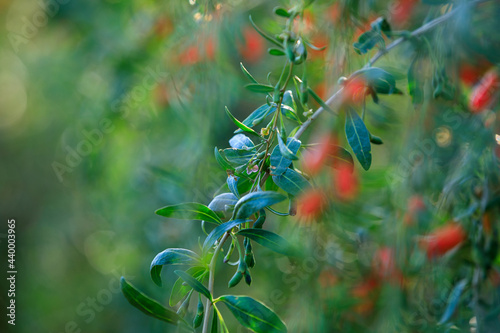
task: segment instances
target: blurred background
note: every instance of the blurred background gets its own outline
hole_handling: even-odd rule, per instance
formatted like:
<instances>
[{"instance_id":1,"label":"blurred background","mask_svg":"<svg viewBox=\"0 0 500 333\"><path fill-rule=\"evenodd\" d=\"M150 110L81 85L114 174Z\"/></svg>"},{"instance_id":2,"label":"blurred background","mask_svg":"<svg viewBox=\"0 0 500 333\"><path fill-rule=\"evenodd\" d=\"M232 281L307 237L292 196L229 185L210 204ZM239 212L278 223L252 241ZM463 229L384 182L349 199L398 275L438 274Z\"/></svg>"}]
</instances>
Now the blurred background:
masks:
<instances>
[{"instance_id":1,"label":"blurred background","mask_svg":"<svg viewBox=\"0 0 500 333\"><path fill-rule=\"evenodd\" d=\"M144 315L129 305L117 288L122 275L149 295L167 304L170 289L175 279L169 269L164 275L164 288L159 288L150 281L149 264L157 253L169 247L196 248L202 233L198 222L169 221L153 213L156 209L166 205L192 201L207 204L224 183L227 176L218 166L213 156L214 146L226 148L235 128L223 111L226 104L237 118L242 119L266 101L262 96L253 94L243 88L247 81L240 69L240 61L262 82L270 71L273 79L279 74L283 60L267 54L268 44L249 26L249 14L265 30L278 33L283 29L271 10L278 5L290 6L286 1L146 1L0 0L1 39L0 44L0 210L1 214L0 241L3 261L6 245L6 219L16 219L17 307L17 326L10 327L2 319L2 332L175 332L174 328ZM318 1L307 13L304 30L310 40L319 46L328 46L324 51L310 51L308 62L309 84L324 98L334 91L339 77L361 67L368 58L356 55L351 45L378 15L389 17L396 26L411 28L419 25L424 14L410 10L405 15L388 1ZM328 258L299 263L292 267L288 260L263 249L257 249L259 264L253 272L255 287L249 288L242 284L235 288L234 294L249 294L274 307L293 332L320 331L333 316L326 303L311 296L311 302L302 302L304 297L336 283L328 267L338 259L335 242L326 239L324 247L332 248ZM407 137L403 128L392 126L414 117L418 118L409 98L395 97L371 112L371 125L382 138L386 135ZM389 162L398 158L402 140L374 148L374 170L363 175L363 196L371 197L386 185ZM377 228L387 212L376 207L387 198L382 195L363 216L357 214L361 205L349 206L342 214L364 220L368 227ZM381 62L395 73L404 72L400 89L405 91L407 60L390 54ZM270 224L286 238L300 237L292 219L274 218ZM234 270L222 267L216 289L222 293ZM325 120L314 126L317 130L332 127L331 115L324 114ZM319 238L311 238L303 245L314 254ZM335 295L322 294L331 301ZM1 301L8 301L2 290Z\"/></svg>"}]
</instances>

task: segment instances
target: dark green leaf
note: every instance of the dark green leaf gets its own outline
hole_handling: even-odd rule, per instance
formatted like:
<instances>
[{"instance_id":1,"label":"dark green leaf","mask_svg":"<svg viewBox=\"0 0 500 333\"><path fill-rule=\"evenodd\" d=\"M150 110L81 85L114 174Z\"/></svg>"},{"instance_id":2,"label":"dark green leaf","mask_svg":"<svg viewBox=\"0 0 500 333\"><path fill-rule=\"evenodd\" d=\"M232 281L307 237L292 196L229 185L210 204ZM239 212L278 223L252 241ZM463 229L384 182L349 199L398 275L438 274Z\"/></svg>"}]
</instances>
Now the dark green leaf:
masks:
<instances>
[{"instance_id":1,"label":"dark green leaf","mask_svg":"<svg viewBox=\"0 0 500 333\"><path fill-rule=\"evenodd\" d=\"M271 171L272 175L280 175L284 173L289 167L292 163L292 160L282 155L281 150L278 144L274 149L270 157ZM300 147L301 143L300 141L293 138L287 138L287 147L293 154L297 153Z\"/></svg>"},{"instance_id":2,"label":"dark green leaf","mask_svg":"<svg viewBox=\"0 0 500 333\"><path fill-rule=\"evenodd\" d=\"M227 211L228 206L233 206L237 203L238 199L233 193L222 193L214 198L207 207L216 212L219 211L223 212Z\"/></svg>"},{"instance_id":3,"label":"dark green leaf","mask_svg":"<svg viewBox=\"0 0 500 333\"><path fill-rule=\"evenodd\" d=\"M266 191L262 191L260 192L256 192L250 193L242 197L238 202L235 207L233 215L235 220L238 219L245 219L251 216L251 215L268 206L270 206L280 202L286 199L286 196L276 192Z\"/></svg>"},{"instance_id":4,"label":"dark green leaf","mask_svg":"<svg viewBox=\"0 0 500 333\"><path fill-rule=\"evenodd\" d=\"M244 66L240 61L240 67L242 71L245 75L245 77L246 75L248 79L254 83L258 83L257 79L256 81L255 79Z\"/></svg>"},{"instance_id":5,"label":"dark green leaf","mask_svg":"<svg viewBox=\"0 0 500 333\"><path fill-rule=\"evenodd\" d=\"M287 145L285 145L282 138L281 137L279 131L278 133L278 144L281 155L285 158L291 160L298 160L298 157L294 154L297 152L293 152L289 147L288 149L288 143L289 145L294 147L298 145L299 149L300 148L301 142L298 140L292 137L292 138L287 139Z\"/></svg>"},{"instance_id":6,"label":"dark green leaf","mask_svg":"<svg viewBox=\"0 0 500 333\"><path fill-rule=\"evenodd\" d=\"M320 97L309 87L308 88L308 92L321 107L331 113L336 114Z\"/></svg>"},{"instance_id":7,"label":"dark green leaf","mask_svg":"<svg viewBox=\"0 0 500 333\"><path fill-rule=\"evenodd\" d=\"M371 30L362 34L358 39L358 41L353 44L353 46L355 50L358 54L365 54L379 43L384 44L384 40L380 33L376 31Z\"/></svg>"},{"instance_id":8,"label":"dark green leaf","mask_svg":"<svg viewBox=\"0 0 500 333\"><path fill-rule=\"evenodd\" d=\"M421 81L421 75L422 69L420 65L419 67L420 62L419 61L417 56L412 62L408 70L408 89L409 93L412 98L413 105L418 105L422 103L424 95L423 88L423 84Z\"/></svg>"},{"instance_id":9,"label":"dark green leaf","mask_svg":"<svg viewBox=\"0 0 500 333\"><path fill-rule=\"evenodd\" d=\"M212 296L208 289L199 281L189 274L185 272L180 270L177 270L173 272L178 275L180 277L191 287L196 291L202 294L208 299L212 302Z\"/></svg>"},{"instance_id":10,"label":"dark green leaf","mask_svg":"<svg viewBox=\"0 0 500 333\"><path fill-rule=\"evenodd\" d=\"M212 230L212 231L207 237L203 245L203 251L204 253L208 251L213 245L224 233L241 224L247 222L251 221L250 220L244 219L240 219L238 220L232 220L222 224Z\"/></svg>"},{"instance_id":11,"label":"dark green leaf","mask_svg":"<svg viewBox=\"0 0 500 333\"><path fill-rule=\"evenodd\" d=\"M243 124L249 127L253 127L258 125L267 117L272 114L276 111L276 107L274 106L270 106L266 104L264 104L251 113L246 119L242 121ZM243 132L241 131L243 130L239 129L234 132L236 133Z\"/></svg>"},{"instance_id":12,"label":"dark green leaf","mask_svg":"<svg viewBox=\"0 0 500 333\"><path fill-rule=\"evenodd\" d=\"M461 295L465 288L467 284L467 280L463 279L457 283L451 292L448 300L448 304L446 309L438 324L443 324L447 322L451 317L455 311L459 302L460 298Z\"/></svg>"},{"instance_id":13,"label":"dark green leaf","mask_svg":"<svg viewBox=\"0 0 500 333\"><path fill-rule=\"evenodd\" d=\"M218 150L216 146L214 151L216 160L221 167L225 170L234 170L234 169L229 163L226 158L222 155L221 154L219 150Z\"/></svg>"},{"instance_id":14,"label":"dark green leaf","mask_svg":"<svg viewBox=\"0 0 500 333\"><path fill-rule=\"evenodd\" d=\"M279 7L275 7L273 11L274 11L275 14L282 17L289 18L290 16L290 15L286 9Z\"/></svg>"},{"instance_id":15,"label":"dark green leaf","mask_svg":"<svg viewBox=\"0 0 500 333\"><path fill-rule=\"evenodd\" d=\"M268 51L269 54L275 56L283 56L285 55L285 51L284 53L281 49L272 48L269 48Z\"/></svg>"},{"instance_id":16,"label":"dark green leaf","mask_svg":"<svg viewBox=\"0 0 500 333\"><path fill-rule=\"evenodd\" d=\"M396 82L394 76L388 72L380 68L375 67L371 67L356 71L352 76L351 74L351 78L357 77L361 77L366 82L367 86L371 87L376 93L385 94L401 94L400 90L396 88Z\"/></svg>"},{"instance_id":17,"label":"dark green leaf","mask_svg":"<svg viewBox=\"0 0 500 333\"><path fill-rule=\"evenodd\" d=\"M219 297L219 298L228 308L239 322L245 327L257 333L278 333L287 332L287 329L285 325L277 315L269 308L262 303L255 300L247 296L239 296L227 295Z\"/></svg>"},{"instance_id":18,"label":"dark green leaf","mask_svg":"<svg viewBox=\"0 0 500 333\"><path fill-rule=\"evenodd\" d=\"M211 330L211 333L218 333L218 319L217 312L214 308L213 314Z\"/></svg>"},{"instance_id":19,"label":"dark green leaf","mask_svg":"<svg viewBox=\"0 0 500 333\"><path fill-rule=\"evenodd\" d=\"M243 131L246 132L259 136L261 136L251 128L241 122L234 117L230 112L226 106L225 109L227 114L236 126Z\"/></svg>"},{"instance_id":20,"label":"dark green leaf","mask_svg":"<svg viewBox=\"0 0 500 333\"><path fill-rule=\"evenodd\" d=\"M173 285L169 300L169 305L173 307L181 301L187 294L192 288L189 286L184 284L182 279L178 278ZM207 270L205 267L190 267L186 272L191 275L198 280L202 279L202 278Z\"/></svg>"},{"instance_id":21,"label":"dark green leaf","mask_svg":"<svg viewBox=\"0 0 500 333\"><path fill-rule=\"evenodd\" d=\"M264 38L270 42L281 48L283 48L283 45L277 40L271 36L267 34L262 30L258 27L256 25L253 21L251 16L250 15L249 19L252 25L257 32Z\"/></svg>"},{"instance_id":22,"label":"dark green leaf","mask_svg":"<svg viewBox=\"0 0 500 333\"><path fill-rule=\"evenodd\" d=\"M176 205L168 206L158 209L155 213L158 215L163 216L168 218L172 218L190 220L201 220L217 224L221 224L221 221L217 214L211 210L207 206L197 203L183 203Z\"/></svg>"},{"instance_id":23,"label":"dark green leaf","mask_svg":"<svg viewBox=\"0 0 500 333\"><path fill-rule=\"evenodd\" d=\"M289 242L284 239L280 236L272 232L259 228L251 228L247 229L243 229L237 232L237 235L243 236L248 238L256 242L261 245L266 247L278 253L289 256L293 256L294 252Z\"/></svg>"},{"instance_id":24,"label":"dark green leaf","mask_svg":"<svg viewBox=\"0 0 500 333\"><path fill-rule=\"evenodd\" d=\"M310 183L300 174L294 170L288 168L284 173L278 176L273 176L272 178L276 185L282 189L286 192L294 196L301 194L304 190L310 187Z\"/></svg>"},{"instance_id":25,"label":"dark green leaf","mask_svg":"<svg viewBox=\"0 0 500 333\"><path fill-rule=\"evenodd\" d=\"M166 308L161 304L145 295L132 285L126 281L124 277L121 277L121 290L124 295L130 304L137 308L144 313L150 316L155 318L166 322L173 325L177 325L178 321L181 320L177 313Z\"/></svg>"},{"instance_id":26,"label":"dark green leaf","mask_svg":"<svg viewBox=\"0 0 500 333\"><path fill-rule=\"evenodd\" d=\"M249 84L245 85L246 86L244 87L253 92L260 93L266 93L266 94L274 91L274 87L270 86L271 85L257 84L251 84L253 83Z\"/></svg>"},{"instance_id":27,"label":"dark green leaf","mask_svg":"<svg viewBox=\"0 0 500 333\"><path fill-rule=\"evenodd\" d=\"M162 286L161 276L161 272L163 265L198 265L201 263L200 258L196 253L192 251L187 249L177 248L170 248L156 255L151 264L150 269L151 278L157 286Z\"/></svg>"},{"instance_id":28,"label":"dark green leaf","mask_svg":"<svg viewBox=\"0 0 500 333\"><path fill-rule=\"evenodd\" d=\"M387 20L384 17L380 17L371 23L372 30L373 30L384 33L387 37L391 37L391 29L390 25Z\"/></svg>"},{"instance_id":29,"label":"dark green leaf","mask_svg":"<svg viewBox=\"0 0 500 333\"><path fill-rule=\"evenodd\" d=\"M227 160L230 164L231 165L235 167L238 167L242 165L246 165L255 154L251 151L231 148L228 148L223 151L223 153Z\"/></svg>"},{"instance_id":30,"label":"dark green leaf","mask_svg":"<svg viewBox=\"0 0 500 333\"><path fill-rule=\"evenodd\" d=\"M358 115L354 109L350 108L346 108L346 120L345 129L346 135L348 142L356 156L362 167L366 170L370 168L372 160L371 152L370 135L363 121Z\"/></svg>"}]
</instances>

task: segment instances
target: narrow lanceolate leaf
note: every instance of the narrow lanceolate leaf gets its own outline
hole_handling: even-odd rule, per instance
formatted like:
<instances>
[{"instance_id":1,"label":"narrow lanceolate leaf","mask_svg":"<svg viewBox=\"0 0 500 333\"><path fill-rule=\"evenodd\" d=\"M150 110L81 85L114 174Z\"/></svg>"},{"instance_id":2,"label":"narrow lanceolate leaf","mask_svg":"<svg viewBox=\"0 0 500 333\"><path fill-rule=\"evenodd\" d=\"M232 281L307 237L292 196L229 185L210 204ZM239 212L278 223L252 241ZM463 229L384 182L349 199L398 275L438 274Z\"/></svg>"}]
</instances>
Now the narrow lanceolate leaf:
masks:
<instances>
[{"instance_id":1,"label":"narrow lanceolate leaf","mask_svg":"<svg viewBox=\"0 0 500 333\"><path fill-rule=\"evenodd\" d=\"M292 137L292 138L287 139L287 145L285 145L282 138L281 137L280 133L278 131L277 138L278 136L279 149L282 156L290 160L298 160L298 157L296 156L296 152L292 151L289 147L288 149L288 144L289 144L295 148L296 146L300 147L301 143L300 141Z\"/></svg>"},{"instance_id":2,"label":"narrow lanceolate leaf","mask_svg":"<svg viewBox=\"0 0 500 333\"><path fill-rule=\"evenodd\" d=\"M253 127L259 125L266 118L272 114L276 111L276 106L272 106L265 104L255 110L246 118L242 121L243 124L249 127ZM235 133L239 133L243 130L239 129L235 131Z\"/></svg>"},{"instance_id":3,"label":"narrow lanceolate leaf","mask_svg":"<svg viewBox=\"0 0 500 333\"><path fill-rule=\"evenodd\" d=\"M180 270L177 270L173 272L178 275L181 278L191 287L196 291L200 293L205 296L205 297L211 301L212 301L212 296L208 289L199 281L195 278L189 274L185 272Z\"/></svg>"},{"instance_id":4,"label":"narrow lanceolate leaf","mask_svg":"<svg viewBox=\"0 0 500 333\"><path fill-rule=\"evenodd\" d=\"M250 228L248 229L243 229L237 232L237 234L248 238L256 242L261 245L266 247L276 252L284 255L291 256L294 254L290 243L280 236L272 232L263 229L255 228Z\"/></svg>"},{"instance_id":5,"label":"narrow lanceolate leaf","mask_svg":"<svg viewBox=\"0 0 500 333\"><path fill-rule=\"evenodd\" d=\"M224 156L230 164L231 166L238 167L247 164L250 160L250 159L256 154L252 151L245 150L243 149L228 148L223 150L223 154Z\"/></svg>"},{"instance_id":6,"label":"narrow lanceolate leaf","mask_svg":"<svg viewBox=\"0 0 500 333\"><path fill-rule=\"evenodd\" d=\"M216 212L220 211L221 212L227 211L228 208L237 204L238 198L232 193L222 193L214 198L207 207Z\"/></svg>"},{"instance_id":7,"label":"narrow lanceolate leaf","mask_svg":"<svg viewBox=\"0 0 500 333\"><path fill-rule=\"evenodd\" d=\"M370 135L364 123L353 108L347 108L346 111L346 120L345 129L346 135L348 142L361 165L366 171L370 168L372 160L371 152Z\"/></svg>"},{"instance_id":8,"label":"narrow lanceolate leaf","mask_svg":"<svg viewBox=\"0 0 500 333\"><path fill-rule=\"evenodd\" d=\"M245 67L240 61L240 67L242 71L248 79L254 83L259 83L255 79Z\"/></svg>"},{"instance_id":9,"label":"narrow lanceolate leaf","mask_svg":"<svg viewBox=\"0 0 500 333\"><path fill-rule=\"evenodd\" d=\"M161 276L161 271L164 265L201 265L200 257L196 253L192 251L187 249L177 248L170 248L156 255L152 262L150 267L150 271L151 277L154 283L160 286L162 285Z\"/></svg>"},{"instance_id":10,"label":"narrow lanceolate leaf","mask_svg":"<svg viewBox=\"0 0 500 333\"><path fill-rule=\"evenodd\" d=\"M169 305L173 307L181 301L188 293L192 288L184 283L184 280L179 277L175 282L172 288L171 294L169 300ZM207 269L206 267L190 267L186 272L203 283L203 277L207 276L206 275Z\"/></svg>"},{"instance_id":11,"label":"narrow lanceolate leaf","mask_svg":"<svg viewBox=\"0 0 500 333\"><path fill-rule=\"evenodd\" d=\"M229 162L220 152L217 148L216 146L214 151L216 160L221 167L225 170L234 170L234 167L231 166Z\"/></svg>"},{"instance_id":12,"label":"narrow lanceolate leaf","mask_svg":"<svg viewBox=\"0 0 500 333\"><path fill-rule=\"evenodd\" d=\"M144 313L150 316L155 318L166 322L170 324L176 325L181 318L177 314L177 313L166 308L155 300L151 299L132 285L126 281L124 277L121 277L121 290L124 295L130 304L137 308Z\"/></svg>"},{"instance_id":13,"label":"narrow lanceolate leaf","mask_svg":"<svg viewBox=\"0 0 500 333\"><path fill-rule=\"evenodd\" d=\"M270 93L274 91L274 87L270 85L252 83L245 85L246 86L244 87L253 92L260 93Z\"/></svg>"},{"instance_id":14,"label":"narrow lanceolate leaf","mask_svg":"<svg viewBox=\"0 0 500 333\"><path fill-rule=\"evenodd\" d=\"M271 174L277 176L283 174L289 167L292 163L291 159L284 156L281 151L279 144L274 149L270 157L271 170ZM287 147L289 151L295 155L298 151L301 145L300 141L293 138L288 138L286 147ZM279 134L278 137L279 139Z\"/></svg>"},{"instance_id":15,"label":"narrow lanceolate leaf","mask_svg":"<svg viewBox=\"0 0 500 333\"><path fill-rule=\"evenodd\" d=\"M219 332L218 327L218 321L217 310L216 312L214 308L213 315L211 329L211 333L217 333Z\"/></svg>"},{"instance_id":16,"label":"narrow lanceolate leaf","mask_svg":"<svg viewBox=\"0 0 500 333\"><path fill-rule=\"evenodd\" d=\"M243 134L236 134L236 135L232 137L229 141L230 146L233 148L240 149L249 150L254 148L254 144L251 139L246 136Z\"/></svg>"},{"instance_id":17,"label":"narrow lanceolate leaf","mask_svg":"<svg viewBox=\"0 0 500 333\"><path fill-rule=\"evenodd\" d=\"M270 42L281 48L283 48L283 45L277 40L271 36L267 34L262 30L258 27L256 25L253 20L251 16L250 15L249 19L252 25L257 32L264 38Z\"/></svg>"},{"instance_id":18,"label":"narrow lanceolate leaf","mask_svg":"<svg viewBox=\"0 0 500 333\"><path fill-rule=\"evenodd\" d=\"M237 184L238 186L239 177L234 176L232 175L228 175L227 182L228 187L231 192L232 193L238 198L240 197Z\"/></svg>"},{"instance_id":19,"label":"narrow lanceolate leaf","mask_svg":"<svg viewBox=\"0 0 500 333\"><path fill-rule=\"evenodd\" d=\"M286 196L276 192L268 191L262 191L260 192L254 192L246 195L241 198L236 205L234 210L233 217L235 220L240 219L245 219L251 216L251 215L268 206L270 206L280 202L286 199Z\"/></svg>"},{"instance_id":20,"label":"narrow lanceolate leaf","mask_svg":"<svg viewBox=\"0 0 500 333\"><path fill-rule=\"evenodd\" d=\"M250 133L255 135L260 136L260 135L251 128L241 122L233 116L227 107L225 107L226 112L227 114L236 126L242 130L242 131Z\"/></svg>"},{"instance_id":21,"label":"narrow lanceolate leaf","mask_svg":"<svg viewBox=\"0 0 500 333\"><path fill-rule=\"evenodd\" d=\"M240 324L256 333L280 333L287 332L287 328L280 318L269 308L266 305L247 296L239 296L228 295L219 297L219 300L224 303L240 323Z\"/></svg>"},{"instance_id":22,"label":"narrow lanceolate leaf","mask_svg":"<svg viewBox=\"0 0 500 333\"><path fill-rule=\"evenodd\" d=\"M288 193L294 196L300 195L304 190L310 187L310 183L300 174L294 170L290 169L286 169L284 173L278 176L273 176L272 178L276 185Z\"/></svg>"},{"instance_id":23,"label":"narrow lanceolate leaf","mask_svg":"<svg viewBox=\"0 0 500 333\"><path fill-rule=\"evenodd\" d=\"M461 296L467 284L467 281L468 280L464 279L460 281L456 285L451 292L448 300L448 304L446 309L438 324L443 324L445 323L451 318L457 307Z\"/></svg>"},{"instance_id":24,"label":"narrow lanceolate leaf","mask_svg":"<svg viewBox=\"0 0 500 333\"><path fill-rule=\"evenodd\" d=\"M203 245L203 253L207 252L224 233L241 224L247 222L251 221L247 219L240 219L238 220L234 220L224 223L220 225L214 229L212 231L207 237Z\"/></svg>"},{"instance_id":25,"label":"narrow lanceolate leaf","mask_svg":"<svg viewBox=\"0 0 500 333\"><path fill-rule=\"evenodd\" d=\"M190 220L201 220L217 224L221 224L221 221L217 214L206 206L198 203L185 203L181 204L169 206L158 209L155 213L158 215L163 216L168 218L172 218Z\"/></svg>"}]
</instances>

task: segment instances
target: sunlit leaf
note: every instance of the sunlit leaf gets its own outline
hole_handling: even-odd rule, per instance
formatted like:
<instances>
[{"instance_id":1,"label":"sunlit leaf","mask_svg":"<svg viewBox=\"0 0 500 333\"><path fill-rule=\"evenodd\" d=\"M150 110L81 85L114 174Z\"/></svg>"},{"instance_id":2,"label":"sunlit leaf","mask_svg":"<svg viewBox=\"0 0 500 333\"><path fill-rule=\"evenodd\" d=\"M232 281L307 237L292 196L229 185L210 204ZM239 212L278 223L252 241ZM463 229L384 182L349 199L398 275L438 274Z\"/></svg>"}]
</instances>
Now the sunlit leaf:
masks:
<instances>
[{"instance_id":1,"label":"sunlit leaf","mask_svg":"<svg viewBox=\"0 0 500 333\"><path fill-rule=\"evenodd\" d=\"M211 294L207 288L199 281L189 274L185 272L180 270L177 270L173 272L178 275L180 277L191 287L196 291L202 294L207 298L212 301L212 297Z\"/></svg>"},{"instance_id":2,"label":"sunlit leaf","mask_svg":"<svg viewBox=\"0 0 500 333\"><path fill-rule=\"evenodd\" d=\"M121 277L120 284L121 282L121 290L124 295L130 304L137 308L141 311L147 315L166 322L173 325L177 325L178 321L182 319L173 311L166 308L162 305L156 301L150 298L126 281L125 277Z\"/></svg>"},{"instance_id":3,"label":"sunlit leaf","mask_svg":"<svg viewBox=\"0 0 500 333\"><path fill-rule=\"evenodd\" d=\"M239 322L245 327L257 333L278 333L287 332L287 328L280 318L269 308L262 303L253 299L253 298L246 296L239 296L228 295L219 297L219 300L225 304Z\"/></svg>"},{"instance_id":4,"label":"sunlit leaf","mask_svg":"<svg viewBox=\"0 0 500 333\"><path fill-rule=\"evenodd\" d=\"M192 266L201 264L201 259L198 254L192 251L187 249L177 248L171 248L163 251L156 255L151 263L150 268L150 272L153 282L159 286L162 286L161 276L161 272L164 265L190 265Z\"/></svg>"},{"instance_id":5,"label":"sunlit leaf","mask_svg":"<svg viewBox=\"0 0 500 333\"><path fill-rule=\"evenodd\" d=\"M167 206L159 209L154 212L158 215L163 216L168 218L172 218L190 220L201 220L217 224L222 223L218 215L206 206L198 203L184 203L175 205Z\"/></svg>"}]
</instances>

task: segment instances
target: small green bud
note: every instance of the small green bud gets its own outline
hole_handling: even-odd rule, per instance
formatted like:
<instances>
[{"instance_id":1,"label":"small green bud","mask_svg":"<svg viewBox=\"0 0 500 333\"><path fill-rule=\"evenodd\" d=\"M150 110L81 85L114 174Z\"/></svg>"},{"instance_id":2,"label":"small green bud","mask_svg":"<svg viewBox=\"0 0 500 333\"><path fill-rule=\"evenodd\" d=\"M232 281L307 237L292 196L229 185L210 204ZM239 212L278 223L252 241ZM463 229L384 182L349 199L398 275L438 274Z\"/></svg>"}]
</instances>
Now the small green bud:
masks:
<instances>
[{"instance_id":1,"label":"small green bud","mask_svg":"<svg viewBox=\"0 0 500 333\"><path fill-rule=\"evenodd\" d=\"M250 273L247 269L244 274L245 278L245 280L246 284L250 286L252 281Z\"/></svg>"},{"instance_id":2,"label":"small green bud","mask_svg":"<svg viewBox=\"0 0 500 333\"><path fill-rule=\"evenodd\" d=\"M241 280L243 276L242 272L241 272L238 270L231 279L228 284L228 287L231 288L237 285Z\"/></svg>"},{"instance_id":3,"label":"small green bud","mask_svg":"<svg viewBox=\"0 0 500 333\"><path fill-rule=\"evenodd\" d=\"M196 328L200 326L203 320L204 314L204 310L203 303L201 299L201 295L199 295L199 298L197 308L197 313L193 321L193 327Z\"/></svg>"}]
</instances>

